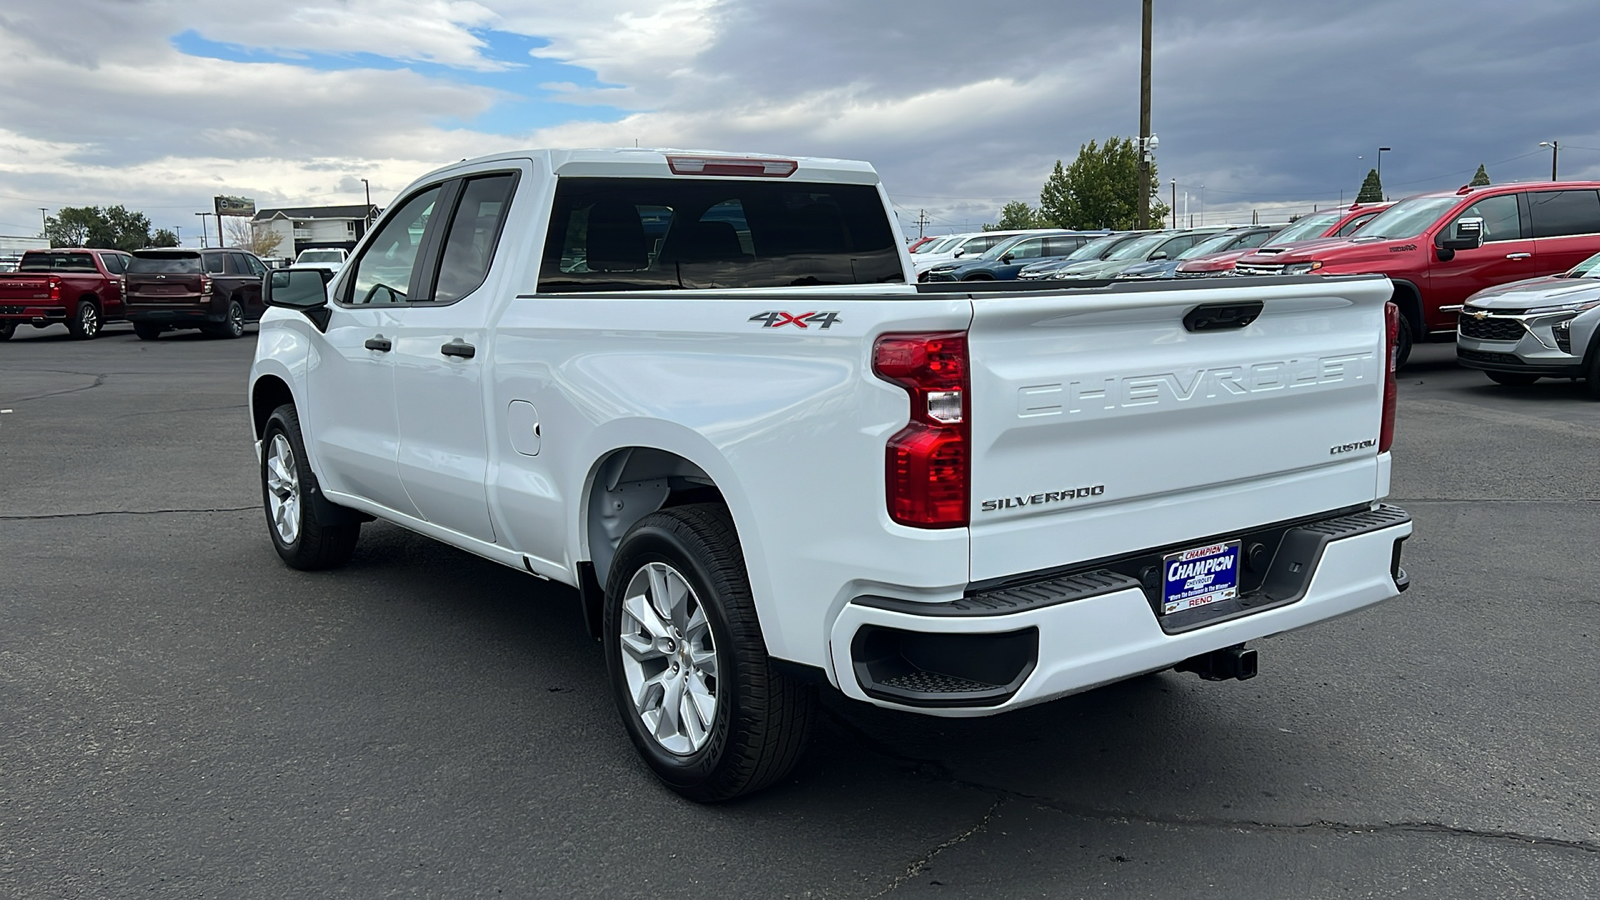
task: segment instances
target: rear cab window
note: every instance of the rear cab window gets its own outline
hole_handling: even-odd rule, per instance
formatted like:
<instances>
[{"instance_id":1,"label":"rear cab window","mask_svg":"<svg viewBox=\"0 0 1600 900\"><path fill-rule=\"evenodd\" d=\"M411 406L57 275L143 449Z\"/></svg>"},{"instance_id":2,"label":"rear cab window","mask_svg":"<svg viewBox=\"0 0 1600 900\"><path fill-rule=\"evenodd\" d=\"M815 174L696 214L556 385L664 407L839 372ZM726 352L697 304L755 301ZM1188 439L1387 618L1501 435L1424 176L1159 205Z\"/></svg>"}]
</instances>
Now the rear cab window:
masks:
<instances>
[{"instance_id":1,"label":"rear cab window","mask_svg":"<svg viewBox=\"0 0 1600 900\"><path fill-rule=\"evenodd\" d=\"M202 272L200 254L192 252L176 252L144 251L129 260L127 272L131 274L198 274Z\"/></svg>"},{"instance_id":2,"label":"rear cab window","mask_svg":"<svg viewBox=\"0 0 1600 900\"><path fill-rule=\"evenodd\" d=\"M25 253L18 268L18 272L99 272L90 253L84 252L77 253Z\"/></svg>"},{"instance_id":3,"label":"rear cab window","mask_svg":"<svg viewBox=\"0 0 1600 900\"><path fill-rule=\"evenodd\" d=\"M904 283L902 264L880 195L873 185L696 179L571 177L559 179L538 283L540 293Z\"/></svg>"}]
</instances>

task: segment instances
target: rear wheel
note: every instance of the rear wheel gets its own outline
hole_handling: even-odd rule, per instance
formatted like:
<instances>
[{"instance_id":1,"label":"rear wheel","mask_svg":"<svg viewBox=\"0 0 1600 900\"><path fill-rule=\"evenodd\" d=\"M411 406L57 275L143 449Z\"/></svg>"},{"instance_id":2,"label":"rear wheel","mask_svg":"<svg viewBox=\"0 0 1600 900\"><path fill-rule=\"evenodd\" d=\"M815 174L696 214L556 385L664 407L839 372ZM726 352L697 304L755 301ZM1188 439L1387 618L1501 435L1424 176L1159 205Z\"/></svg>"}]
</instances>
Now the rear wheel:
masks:
<instances>
[{"instance_id":1,"label":"rear wheel","mask_svg":"<svg viewBox=\"0 0 1600 900\"><path fill-rule=\"evenodd\" d=\"M1485 373L1489 379L1500 385L1520 387L1532 385L1539 380L1540 376L1526 373L1516 373L1493 371L1486 371Z\"/></svg>"},{"instance_id":2,"label":"rear wheel","mask_svg":"<svg viewBox=\"0 0 1600 900\"><path fill-rule=\"evenodd\" d=\"M134 332L140 340L155 340L159 337L163 330L161 326L155 324L139 322L133 325Z\"/></svg>"},{"instance_id":3,"label":"rear wheel","mask_svg":"<svg viewBox=\"0 0 1600 900\"><path fill-rule=\"evenodd\" d=\"M816 715L816 689L773 671L759 626L737 535L724 507L696 503L651 513L633 526L620 544L606 589L604 631L607 666L619 714L639 754L662 782L687 798L703 802L725 800L763 788L788 775L800 757Z\"/></svg>"},{"instance_id":4,"label":"rear wheel","mask_svg":"<svg viewBox=\"0 0 1600 900\"><path fill-rule=\"evenodd\" d=\"M74 338L83 339L92 339L100 333L102 323L99 310L92 301L80 301L74 316L67 324L68 330Z\"/></svg>"},{"instance_id":5,"label":"rear wheel","mask_svg":"<svg viewBox=\"0 0 1600 900\"><path fill-rule=\"evenodd\" d=\"M1587 370L1585 379L1586 387L1590 397L1595 400L1600 400L1600 352L1595 352Z\"/></svg>"},{"instance_id":6,"label":"rear wheel","mask_svg":"<svg viewBox=\"0 0 1600 900\"><path fill-rule=\"evenodd\" d=\"M360 523L324 525L317 522L309 495L315 488L315 479L309 468L295 406L286 403L271 414L263 435L263 456L261 466L262 493L269 534L277 552L291 567L304 570L330 569L344 564L352 555L360 534Z\"/></svg>"},{"instance_id":7,"label":"rear wheel","mask_svg":"<svg viewBox=\"0 0 1600 900\"><path fill-rule=\"evenodd\" d=\"M245 328L245 315L243 307L236 299L229 303L224 322L219 324L206 326L206 333L213 336L235 339L243 336Z\"/></svg>"}]
</instances>

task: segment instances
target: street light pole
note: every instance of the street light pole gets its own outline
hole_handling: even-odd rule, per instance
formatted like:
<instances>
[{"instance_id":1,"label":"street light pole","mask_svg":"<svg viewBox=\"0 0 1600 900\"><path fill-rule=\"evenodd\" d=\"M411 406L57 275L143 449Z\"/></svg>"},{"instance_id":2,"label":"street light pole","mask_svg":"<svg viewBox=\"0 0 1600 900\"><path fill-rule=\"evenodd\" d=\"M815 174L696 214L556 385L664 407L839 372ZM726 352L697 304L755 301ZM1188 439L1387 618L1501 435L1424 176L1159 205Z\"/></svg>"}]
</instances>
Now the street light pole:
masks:
<instances>
[{"instance_id":1,"label":"street light pole","mask_svg":"<svg viewBox=\"0 0 1600 900\"><path fill-rule=\"evenodd\" d=\"M208 247L207 235L208 225L207 218L214 214L205 212L197 212L195 215L202 217L202 248Z\"/></svg>"},{"instance_id":2,"label":"street light pole","mask_svg":"<svg viewBox=\"0 0 1600 900\"><path fill-rule=\"evenodd\" d=\"M1552 182L1557 181L1559 145L1559 141L1554 140L1550 141L1541 141L1539 145L1552 147L1552 173L1551 178Z\"/></svg>"},{"instance_id":3,"label":"street light pole","mask_svg":"<svg viewBox=\"0 0 1600 900\"><path fill-rule=\"evenodd\" d=\"M175 228L175 232L178 242L178 246L181 247L182 245L181 230L181 225L177 225Z\"/></svg>"},{"instance_id":4,"label":"street light pole","mask_svg":"<svg viewBox=\"0 0 1600 900\"><path fill-rule=\"evenodd\" d=\"M363 219L365 227L370 228L372 217L372 206L370 196L370 185L367 178L361 178L365 190L366 202Z\"/></svg>"},{"instance_id":5,"label":"street light pole","mask_svg":"<svg viewBox=\"0 0 1600 900\"><path fill-rule=\"evenodd\" d=\"M1391 148L1387 147L1378 147L1376 173L1378 178L1380 189L1382 189L1381 170L1382 153L1391 151Z\"/></svg>"}]
</instances>

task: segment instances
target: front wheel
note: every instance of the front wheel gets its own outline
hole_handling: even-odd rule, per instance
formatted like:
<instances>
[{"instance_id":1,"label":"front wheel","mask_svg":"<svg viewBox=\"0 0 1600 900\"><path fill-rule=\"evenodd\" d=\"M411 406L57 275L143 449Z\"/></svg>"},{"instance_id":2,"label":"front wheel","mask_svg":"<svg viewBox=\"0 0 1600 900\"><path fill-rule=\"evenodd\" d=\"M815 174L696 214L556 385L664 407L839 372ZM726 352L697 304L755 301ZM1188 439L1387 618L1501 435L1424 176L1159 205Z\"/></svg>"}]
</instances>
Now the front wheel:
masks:
<instances>
[{"instance_id":1,"label":"front wheel","mask_svg":"<svg viewBox=\"0 0 1600 900\"><path fill-rule=\"evenodd\" d=\"M158 339L163 330L162 326L155 324L140 322L133 324L133 329L136 335L139 339L149 341Z\"/></svg>"},{"instance_id":2,"label":"front wheel","mask_svg":"<svg viewBox=\"0 0 1600 900\"><path fill-rule=\"evenodd\" d=\"M15 332L17 324L13 321L7 321L0 324L0 342L9 341Z\"/></svg>"},{"instance_id":3,"label":"front wheel","mask_svg":"<svg viewBox=\"0 0 1600 900\"><path fill-rule=\"evenodd\" d=\"M308 495L316 483L309 468L295 406L287 404L276 409L269 418L263 437L263 453L260 475L268 530L277 553L289 566L304 570L318 570L338 567L350 559L359 538L360 524L323 525L316 520Z\"/></svg>"},{"instance_id":4,"label":"front wheel","mask_svg":"<svg viewBox=\"0 0 1600 900\"><path fill-rule=\"evenodd\" d=\"M1531 385L1538 381L1541 376L1524 373L1516 373L1493 371L1485 371L1486 376L1497 384L1505 386L1522 387Z\"/></svg>"},{"instance_id":5,"label":"front wheel","mask_svg":"<svg viewBox=\"0 0 1600 900\"><path fill-rule=\"evenodd\" d=\"M78 305L75 315L67 324L68 330L73 337L79 339L92 339L100 333L102 324L99 310L92 301L81 301Z\"/></svg>"},{"instance_id":6,"label":"front wheel","mask_svg":"<svg viewBox=\"0 0 1600 900\"><path fill-rule=\"evenodd\" d=\"M1402 310L1399 319L1399 331L1395 361L1396 369L1402 367L1408 360L1413 344L1413 333L1409 319Z\"/></svg>"},{"instance_id":7,"label":"front wheel","mask_svg":"<svg viewBox=\"0 0 1600 900\"><path fill-rule=\"evenodd\" d=\"M816 716L816 689L773 671L756 615L738 538L725 507L694 503L649 514L633 526L621 542L608 580L603 631L608 672L621 719L639 754L662 782L688 799L704 802L725 800L764 788L787 775L798 761Z\"/></svg>"}]
</instances>

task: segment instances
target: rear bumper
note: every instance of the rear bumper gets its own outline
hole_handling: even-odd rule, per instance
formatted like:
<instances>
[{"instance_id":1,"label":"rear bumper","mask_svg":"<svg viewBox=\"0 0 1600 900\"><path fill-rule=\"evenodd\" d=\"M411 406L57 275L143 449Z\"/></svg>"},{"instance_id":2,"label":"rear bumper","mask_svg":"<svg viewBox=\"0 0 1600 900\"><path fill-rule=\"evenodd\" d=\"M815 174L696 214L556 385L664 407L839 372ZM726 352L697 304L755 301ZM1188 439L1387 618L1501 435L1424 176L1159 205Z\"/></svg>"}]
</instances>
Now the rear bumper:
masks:
<instances>
[{"instance_id":1,"label":"rear bumper","mask_svg":"<svg viewBox=\"0 0 1600 900\"><path fill-rule=\"evenodd\" d=\"M1290 530L1315 559L1290 582L1273 583L1279 572L1289 574L1290 538L1281 545L1262 590L1246 607L1176 629L1163 626L1139 580L1107 569L1078 572L1029 585L971 595L953 603L929 604L861 596L844 606L831 628L831 654L840 689L850 697L886 707L944 716L982 716L1043 702L1177 664L1192 657L1328 620L1397 596L1410 583L1399 566L1399 544L1413 532L1409 515L1386 505L1374 511L1309 523ZM936 671L939 660L981 660L948 679ZM904 645L908 662L888 659Z\"/></svg>"},{"instance_id":2,"label":"rear bumper","mask_svg":"<svg viewBox=\"0 0 1600 900\"><path fill-rule=\"evenodd\" d=\"M0 321L27 322L44 320L51 321L64 321L68 315L65 307L22 303L0 303Z\"/></svg>"},{"instance_id":3,"label":"rear bumper","mask_svg":"<svg viewBox=\"0 0 1600 900\"><path fill-rule=\"evenodd\" d=\"M226 309L216 309L217 302L211 301L203 305L189 304L143 304L136 306L130 306L126 309L125 318L129 321L135 323L165 324L174 325L212 323L220 323L226 320Z\"/></svg>"}]
</instances>

